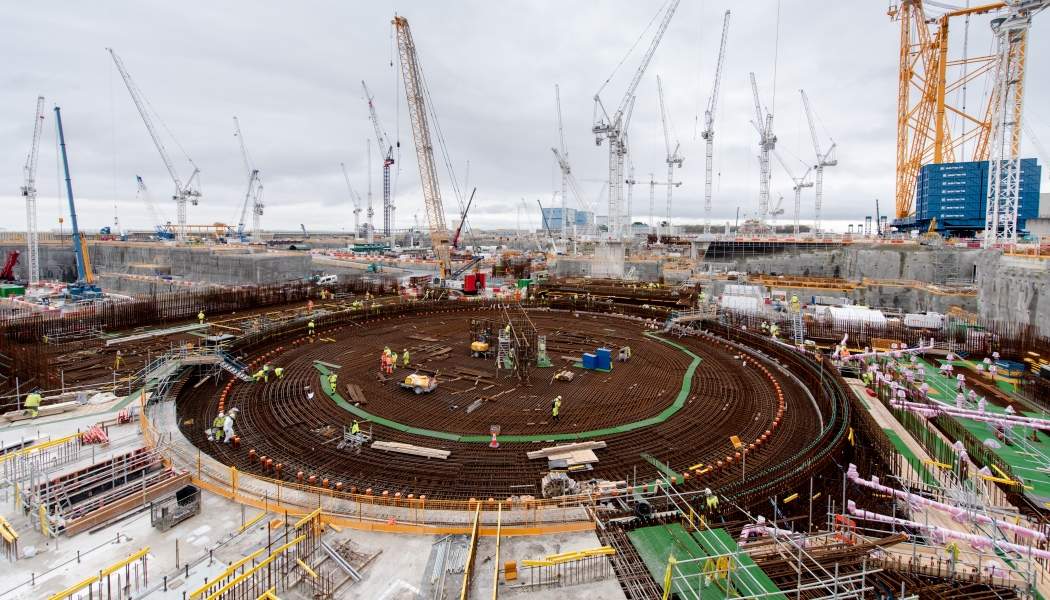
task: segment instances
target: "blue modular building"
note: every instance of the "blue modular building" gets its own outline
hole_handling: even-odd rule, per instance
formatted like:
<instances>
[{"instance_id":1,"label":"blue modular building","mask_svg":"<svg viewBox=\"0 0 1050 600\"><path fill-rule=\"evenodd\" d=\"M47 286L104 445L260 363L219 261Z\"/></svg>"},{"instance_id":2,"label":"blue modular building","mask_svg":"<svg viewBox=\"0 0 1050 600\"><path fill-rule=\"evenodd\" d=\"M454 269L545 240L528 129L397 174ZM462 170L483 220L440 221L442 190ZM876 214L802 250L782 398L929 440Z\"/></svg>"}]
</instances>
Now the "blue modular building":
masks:
<instances>
[{"instance_id":1,"label":"blue modular building","mask_svg":"<svg viewBox=\"0 0 1050 600\"><path fill-rule=\"evenodd\" d=\"M586 211L569 208L565 208L564 221L568 230L571 231L574 225L579 228L594 225L594 213L590 211ZM552 231L560 231L562 228L563 218L562 209L559 207L542 208L546 224Z\"/></svg>"},{"instance_id":2,"label":"blue modular building","mask_svg":"<svg viewBox=\"0 0 1050 600\"><path fill-rule=\"evenodd\" d=\"M909 229L928 230L931 220L936 219L937 232L960 236L967 236L984 229L987 206L988 180L988 161L925 164L921 169L917 181L914 218L900 224ZM1038 217L1041 167L1034 158L1021 160L1020 193L1017 228L1019 233L1024 232L1027 219Z\"/></svg>"}]
</instances>

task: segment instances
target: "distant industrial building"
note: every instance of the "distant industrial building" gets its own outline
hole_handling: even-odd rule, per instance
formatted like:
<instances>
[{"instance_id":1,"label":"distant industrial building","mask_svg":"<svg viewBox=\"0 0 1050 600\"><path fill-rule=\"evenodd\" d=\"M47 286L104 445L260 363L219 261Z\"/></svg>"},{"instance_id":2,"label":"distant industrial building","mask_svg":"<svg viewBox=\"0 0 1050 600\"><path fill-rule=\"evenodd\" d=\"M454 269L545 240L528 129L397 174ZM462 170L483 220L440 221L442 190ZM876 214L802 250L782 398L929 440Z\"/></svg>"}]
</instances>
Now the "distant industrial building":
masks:
<instances>
[{"instance_id":1,"label":"distant industrial building","mask_svg":"<svg viewBox=\"0 0 1050 600\"><path fill-rule=\"evenodd\" d=\"M900 228L927 231L933 222L936 232L958 236L968 236L984 229L987 209L988 179L988 162L984 161L930 164L921 167L917 183L914 217L893 223ZM1019 233L1027 230L1027 221L1039 217L1041 167L1034 158L1021 160L1020 191L1017 228Z\"/></svg>"},{"instance_id":2,"label":"distant industrial building","mask_svg":"<svg viewBox=\"0 0 1050 600\"><path fill-rule=\"evenodd\" d=\"M586 211L569 208L565 209L565 221L568 230L572 230L573 226L581 228L594 225L594 213L590 211ZM546 225L553 231L561 231L563 221L562 208L558 207L553 208L543 208L543 215L546 221Z\"/></svg>"}]
</instances>

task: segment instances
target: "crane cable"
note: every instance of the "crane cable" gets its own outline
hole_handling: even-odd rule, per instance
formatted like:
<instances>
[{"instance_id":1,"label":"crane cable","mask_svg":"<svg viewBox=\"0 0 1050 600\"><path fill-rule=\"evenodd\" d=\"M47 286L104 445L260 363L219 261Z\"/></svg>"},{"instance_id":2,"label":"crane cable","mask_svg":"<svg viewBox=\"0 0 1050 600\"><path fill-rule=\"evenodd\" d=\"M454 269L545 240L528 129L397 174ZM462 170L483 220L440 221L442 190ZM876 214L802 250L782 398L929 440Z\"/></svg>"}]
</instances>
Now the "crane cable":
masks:
<instances>
[{"instance_id":1,"label":"crane cable","mask_svg":"<svg viewBox=\"0 0 1050 600\"><path fill-rule=\"evenodd\" d=\"M654 24L659 16L664 12L668 5L670 0L662 5L660 10L655 13L648 24L628 50L621 60L617 64L613 70L597 91L594 97L598 97L618 71L624 64Z\"/></svg>"}]
</instances>

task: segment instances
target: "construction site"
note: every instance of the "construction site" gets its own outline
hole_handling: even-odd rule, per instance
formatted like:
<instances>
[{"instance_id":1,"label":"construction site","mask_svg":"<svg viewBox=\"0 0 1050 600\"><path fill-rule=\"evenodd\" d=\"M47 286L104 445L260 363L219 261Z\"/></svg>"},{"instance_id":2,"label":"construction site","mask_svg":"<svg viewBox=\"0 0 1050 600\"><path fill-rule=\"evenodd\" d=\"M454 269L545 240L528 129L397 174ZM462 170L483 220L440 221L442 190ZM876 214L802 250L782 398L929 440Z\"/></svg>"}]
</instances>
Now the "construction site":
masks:
<instances>
[{"instance_id":1,"label":"construction site","mask_svg":"<svg viewBox=\"0 0 1050 600\"><path fill-rule=\"evenodd\" d=\"M758 209L721 224L713 143L727 47L733 47L729 10L716 23L675 20L679 0L653 5L650 23L622 62L630 79L616 100L605 84L595 96L594 122L587 127L608 159L599 208L571 163L563 131L562 90L555 85L557 138L551 142L559 189L551 201L530 206L523 198L517 227L489 227L474 221L476 188L440 173L451 163L408 18L421 30L438 24L395 14L390 22L390 58L409 122L425 222L399 227L397 166L402 159L397 131L389 137L380 112L400 115L400 104L382 105L361 80L362 107L381 162L370 168L365 198L340 163L352 225L332 222L329 231L264 222L263 181L234 116L247 189L238 199L237 224L192 225L202 194L200 174L181 172L168 148L186 153L115 50L105 56L171 179L176 219L167 221L137 175L136 202L151 210L149 227L79 226L76 175L79 131L38 97L21 193L25 226L11 218L0 233L0 600L624 599L1050 599L1050 194L1040 193L1041 161L1021 155L1027 47L1050 0L1012 0L966 7L931 0L902 0L889 5L890 35L899 40L895 201L884 216L858 207L847 228L822 222L824 170L837 166L839 148L818 126L805 90L798 95L813 157L778 152L773 118L752 71L747 79L757 137ZM662 79L655 79L667 172L664 182L637 180L627 129L650 64L669 28L703 28L718 42L709 58L715 77L696 117L704 172L684 170L681 144L672 140ZM58 231L37 225L37 158L53 127L63 220ZM959 48L949 28L990 27L993 52L982 57ZM671 203L682 178L704 182L699 220ZM789 176L795 211L772 199L770 158ZM981 110L966 109L965 90L987 79ZM381 179L379 211L372 209L372 171ZM634 185L649 185L649 210L632 194Z\"/></svg>"}]
</instances>

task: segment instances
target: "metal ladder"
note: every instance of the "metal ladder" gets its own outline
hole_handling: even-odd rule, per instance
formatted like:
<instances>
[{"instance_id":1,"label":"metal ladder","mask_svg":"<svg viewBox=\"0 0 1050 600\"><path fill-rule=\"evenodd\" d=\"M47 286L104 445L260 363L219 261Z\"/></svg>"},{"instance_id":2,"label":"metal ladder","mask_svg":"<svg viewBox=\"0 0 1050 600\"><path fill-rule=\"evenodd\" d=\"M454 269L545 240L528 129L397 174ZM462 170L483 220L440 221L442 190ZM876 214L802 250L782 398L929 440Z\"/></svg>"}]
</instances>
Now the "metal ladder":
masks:
<instances>
[{"instance_id":1,"label":"metal ladder","mask_svg":"<svg viewBox=\"0 0 1050 600\"><path fill-rule=\"evenodd\" d=\"M221 368L240 380L246 382L252 382L252 377L248 374L246 365L245 365L227 353L221 352L222 361L218 363Z\"/></svg>"},{"instance_id":2,"label":"metal ladder","mask_svg":"<svg viewBox=\"0 0 1050 600\"><path fill-rule=\"evenodd\" d=\"M796 346L802 346L804 343L805 332L804 323L802 316L801 311L796 311L792 313L793 338Z\"/></svg>"}]
</instances>

